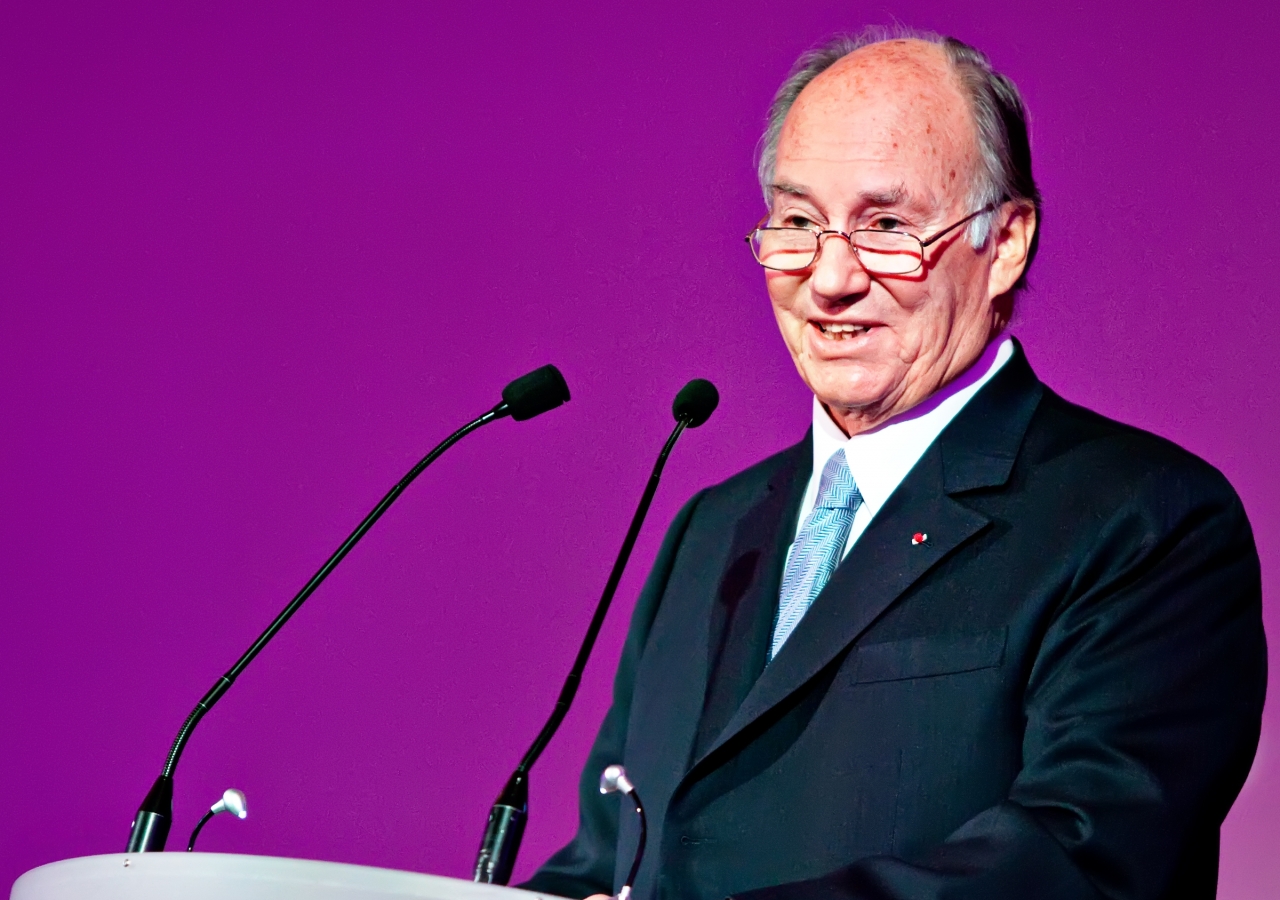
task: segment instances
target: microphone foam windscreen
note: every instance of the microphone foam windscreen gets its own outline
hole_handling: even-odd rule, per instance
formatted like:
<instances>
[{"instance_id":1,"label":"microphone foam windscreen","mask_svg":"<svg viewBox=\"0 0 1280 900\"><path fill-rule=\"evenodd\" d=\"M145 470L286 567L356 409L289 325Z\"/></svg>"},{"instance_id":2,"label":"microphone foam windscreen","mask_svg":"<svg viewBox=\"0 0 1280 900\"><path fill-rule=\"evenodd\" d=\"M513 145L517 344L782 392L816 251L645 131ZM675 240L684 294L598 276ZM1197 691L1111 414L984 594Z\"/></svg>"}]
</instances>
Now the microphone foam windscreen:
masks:
<instances>
[{"instance_id":1,"label":"microphone foam windscreen","mask_svg":"<svg viewBox=\"0 0 1280 900\"><path fill-rule=\"evenodd\" d=\"M571 398L565 379L554 365L546 365L514 380L503 389L502 398L514 420L521 421L530 419L563 404Z\"/></svg>"},{"instance_id":2,"label":"microphone foam windscreen","mask_svg":"<svg viewBox=\"0 0 1280 900\"><path fill-rule=\"evenodd\" d=\"M684 420L689 428L696 428L706 422L717 407L719 402L718 390L712 383L704 379L693 379L684 386L677 395L673 403L673 415L677 421Z\"/></svg>"}]
</instances>

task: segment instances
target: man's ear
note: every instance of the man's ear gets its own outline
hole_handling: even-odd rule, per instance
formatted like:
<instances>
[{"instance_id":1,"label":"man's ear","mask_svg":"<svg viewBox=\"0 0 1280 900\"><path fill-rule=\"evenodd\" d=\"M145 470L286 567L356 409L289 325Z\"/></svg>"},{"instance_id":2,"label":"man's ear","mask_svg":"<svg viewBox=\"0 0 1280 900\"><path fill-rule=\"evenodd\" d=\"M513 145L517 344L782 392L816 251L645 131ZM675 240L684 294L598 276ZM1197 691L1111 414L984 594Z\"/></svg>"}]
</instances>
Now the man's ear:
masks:
<instances>
[{"instance_id":1,"label":"man's ear","mask_svg":"<svg viewBox=\"0 0 1280 900\"><path fill-rule=\"evenodd\" d=\"M1006 204L992 238L994 242L994 257L988 280L988 297L993 300L1010 292L1026 268L1033 237L1037 226L1037 218L1034 206L1028 202Z\"/></svg>"}]
</instances>

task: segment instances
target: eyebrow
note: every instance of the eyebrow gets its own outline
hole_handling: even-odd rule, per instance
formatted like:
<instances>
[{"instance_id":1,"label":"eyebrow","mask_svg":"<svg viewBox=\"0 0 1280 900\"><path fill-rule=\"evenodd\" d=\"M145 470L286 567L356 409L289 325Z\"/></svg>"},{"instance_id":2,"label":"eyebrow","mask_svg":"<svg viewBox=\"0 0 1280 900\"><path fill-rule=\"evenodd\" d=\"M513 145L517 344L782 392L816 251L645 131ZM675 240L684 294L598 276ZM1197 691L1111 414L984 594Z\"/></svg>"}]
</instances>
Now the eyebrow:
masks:
<instances>
[{"instance_id":1,"label":"eyebrow","mask_svg":"<svg viewBox=\"0 0 1280 900\"><path fill-rule=\"evenodd\" d=\"M810 194L809 190L802 186L787 182L778 182L769 186L773 194L784 194L790 196L805 198L809 198Z\"/></svg>"},{"instance_id":2,"label":"eyebrow","mask_svg":"<svg viewBox=\"0 0 1280 900\"><path fill-rule=\"evenodd\" d=\"M892 206L907 202L910 196L905 187L900 184L891 188L861 192L858 197L863 204L877 206ZM788 182L777 182L770 186L773 194L779 194L806 199L812 199L811 191L806 187Z\"/></svg>"},{"instance_id":3,"label":"eyebrow","mask_svg":"<svg viewBox=\"0 0 1280 900\"><path fill-rule=\"evenodd\" d=\"M899 185L884 190L861 192L860 199L868 205L883 206L893 206L908 202L909 194L903 186Z\"/></svg>"}]
</instances>

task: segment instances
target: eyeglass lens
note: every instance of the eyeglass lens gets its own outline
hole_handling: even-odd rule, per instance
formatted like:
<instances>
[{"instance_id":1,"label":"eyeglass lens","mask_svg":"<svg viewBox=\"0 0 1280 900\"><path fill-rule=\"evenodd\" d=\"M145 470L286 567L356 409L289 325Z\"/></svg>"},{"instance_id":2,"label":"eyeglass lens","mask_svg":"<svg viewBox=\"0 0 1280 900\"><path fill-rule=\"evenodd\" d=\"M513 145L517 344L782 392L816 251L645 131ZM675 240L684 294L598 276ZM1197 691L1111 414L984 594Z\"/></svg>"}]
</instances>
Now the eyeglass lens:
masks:
<instances>
[{"instance_id":1,"label":"eyeglass lens","mask_svg":"<svg viewBox=\"0 0 1280 900\"><path fill-rule=\"evenodd\" d=\"M919 240L909 235L896 232L857 231L853 233L853 246L864 269L875 274L908 274L918 269L922 262L922 250ZM759 228L753 234L751 244L757 260L766 267L784 271L792 271L806 268L814 262L819 250L819 236L808 229L796 228Z\"/></svg>"}]
</instances>

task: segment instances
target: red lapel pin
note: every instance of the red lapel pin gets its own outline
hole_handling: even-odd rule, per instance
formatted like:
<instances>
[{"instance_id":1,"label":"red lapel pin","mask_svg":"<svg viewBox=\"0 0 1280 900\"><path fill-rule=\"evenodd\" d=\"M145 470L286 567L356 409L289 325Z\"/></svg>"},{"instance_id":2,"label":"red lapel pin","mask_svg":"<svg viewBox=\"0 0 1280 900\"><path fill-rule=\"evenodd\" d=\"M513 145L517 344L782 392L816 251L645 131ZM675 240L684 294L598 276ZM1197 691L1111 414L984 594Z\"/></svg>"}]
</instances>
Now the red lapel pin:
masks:
<instances>
[{"instance_id":1,"label":"red lapel pin","mask_svg":"<svg viewBox=\"0 0 1280 900\"><path fill-rule=\"evenodd\" d=\"M919 532L913 534L911 541L912 545L919 545L925 543L928 539L927 533Z\"/></svg>"}]
</instances>

